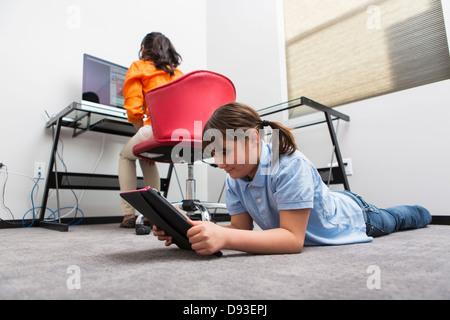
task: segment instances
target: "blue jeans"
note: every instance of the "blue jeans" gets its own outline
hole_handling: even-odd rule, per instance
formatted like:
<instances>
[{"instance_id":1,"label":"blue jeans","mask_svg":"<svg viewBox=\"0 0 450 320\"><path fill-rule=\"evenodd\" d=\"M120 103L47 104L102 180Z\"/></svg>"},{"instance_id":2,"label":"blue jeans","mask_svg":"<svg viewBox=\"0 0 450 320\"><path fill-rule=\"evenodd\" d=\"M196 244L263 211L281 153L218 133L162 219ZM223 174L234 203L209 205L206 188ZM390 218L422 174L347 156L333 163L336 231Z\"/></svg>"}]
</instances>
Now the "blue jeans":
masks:
<instances>
[{"instance_id":1,"label":"blue jeans","mask_svg":"<svg viewBox=\"0 0 450 320\"><path fill-rule=\"evenodd\" d=\"M428 225L431 221L431 216L428 210L420 206L397 206L386 209L380 209L368 203L360 196L354 193L347 191L339 191L339 192L348 196L354 200L362 209L366 225L366 235L373 237L377 237L389 234L394 232L412 229L422 228Z\"/></svg>"}]
</instances>

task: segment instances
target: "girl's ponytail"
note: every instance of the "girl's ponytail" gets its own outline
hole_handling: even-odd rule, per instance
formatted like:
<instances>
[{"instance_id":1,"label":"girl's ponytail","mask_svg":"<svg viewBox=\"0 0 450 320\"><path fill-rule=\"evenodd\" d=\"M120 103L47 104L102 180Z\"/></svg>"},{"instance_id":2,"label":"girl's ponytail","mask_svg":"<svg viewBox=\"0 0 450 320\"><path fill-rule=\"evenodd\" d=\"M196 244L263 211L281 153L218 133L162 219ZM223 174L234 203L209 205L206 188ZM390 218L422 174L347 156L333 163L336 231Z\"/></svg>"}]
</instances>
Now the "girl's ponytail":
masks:
<instances>
[{"instance_id":1,"label":"girl's ponytail","mask_svg":"<svg viewBox=\"0 0 450 320\"><path fill-rule=\"evenodd\" d=\"M290 129L278 122L273 122L265 120L261 124L261 129L267 126L271 127L273 131L274 130L278 130L278 136L279 142L278 140L279 155L292 155L297 149L297 145L294 137L290 130ZM274 137L277 135L271 135ZM272 140L272 145L274 142Z\"/></svg>"}]
</instances>

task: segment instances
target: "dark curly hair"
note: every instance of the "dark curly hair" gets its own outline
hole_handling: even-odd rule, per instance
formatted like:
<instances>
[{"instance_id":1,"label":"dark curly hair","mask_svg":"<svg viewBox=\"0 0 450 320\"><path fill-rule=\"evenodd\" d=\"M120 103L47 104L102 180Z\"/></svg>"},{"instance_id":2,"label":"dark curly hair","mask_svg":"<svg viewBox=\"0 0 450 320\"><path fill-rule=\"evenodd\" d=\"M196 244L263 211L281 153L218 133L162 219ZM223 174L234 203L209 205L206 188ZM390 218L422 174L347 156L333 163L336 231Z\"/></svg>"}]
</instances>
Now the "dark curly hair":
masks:
<instances>
[{"instance_id":1,"label":"dark curly hair","mask_svg":"<svg viewBox=\"0 0 450 320\"><path fill-rule=\"evenodd\" d=\"M173 76L176 68L180 65L182 59L175 49L173 45L169 39L161 33L157 32L153 32L146 35L142 41L141 45L141 49L139 52L139 59L146 61L151 61L157 69L163 70Z\"/></svg>"}]
</instances>

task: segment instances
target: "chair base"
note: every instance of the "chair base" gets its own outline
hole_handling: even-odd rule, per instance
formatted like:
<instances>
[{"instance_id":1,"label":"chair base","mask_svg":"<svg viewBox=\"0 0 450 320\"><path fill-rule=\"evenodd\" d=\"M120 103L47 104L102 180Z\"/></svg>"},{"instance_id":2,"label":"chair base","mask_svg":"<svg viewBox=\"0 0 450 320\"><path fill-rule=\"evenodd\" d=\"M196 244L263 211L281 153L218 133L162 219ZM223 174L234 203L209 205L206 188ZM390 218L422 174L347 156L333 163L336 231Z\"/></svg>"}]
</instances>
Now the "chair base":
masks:
<instances>
[{"instance_id":1,"label":"chair base","mask_svg":"<svg viewBox=\"0 0 450 320\"><path fill-rule=\"evenodd\" d=\"M203 202L196 199L196 182L194 178L194 167L192 163L188 163L188 177L186 181L186 188L187 200L183 200L180 202L175 202L171 204L179 206L182 210L186 211L188 216L193 220L212 221L212 222L223 221L230 221L231 219L227 211L224 213L217 213L217 210L225 210L227 209L225 204L221 203ZM200 214L196 213L200 210ZM211 213L212 209L215 211Z\"/></svg>"},{"instance_id":2,"label":"chair base","mask_svg":"<svg viewBox=\"0 0 450 320\"><path fill-rule=\"evenodd\" d=\"M227 210L226 205L222 203L202 202L198 200L184 200L181 202L175 202L171 204L177 205L187 213L188 217L194 220L210 221L215 222L219 222L230 221L230 217L228 212L223 212L217 213L217 210Z\"/></svg>"}]
</instances>

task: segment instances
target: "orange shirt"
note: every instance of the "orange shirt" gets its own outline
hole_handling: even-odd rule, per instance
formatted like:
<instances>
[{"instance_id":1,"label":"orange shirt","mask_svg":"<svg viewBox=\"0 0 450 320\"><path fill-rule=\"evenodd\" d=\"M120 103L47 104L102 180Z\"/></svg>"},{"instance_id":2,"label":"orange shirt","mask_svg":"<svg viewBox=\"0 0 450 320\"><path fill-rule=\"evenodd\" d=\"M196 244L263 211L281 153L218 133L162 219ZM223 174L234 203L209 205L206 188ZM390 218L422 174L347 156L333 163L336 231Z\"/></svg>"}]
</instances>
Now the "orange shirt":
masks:
<instances>
[{"instance_id":1,"label":"orange shirt","mask_svg":"<svg viewBox=\"0 0 450 320\"><path fill-rule=\"evenodd\" d=\"M144 125L150 125L151 123L145 101L145 94L150 90L170 82L182 76L184 74L176 68L173 76L157 68L149 61L138 60L132 63L132 64L128 70L123 87L123 93L125 100L124 107L127 111L128 119L129 122L137 122L144 119L144 111L147 116L147 120L144 121Z\"/></svg>"}]
</instances>

